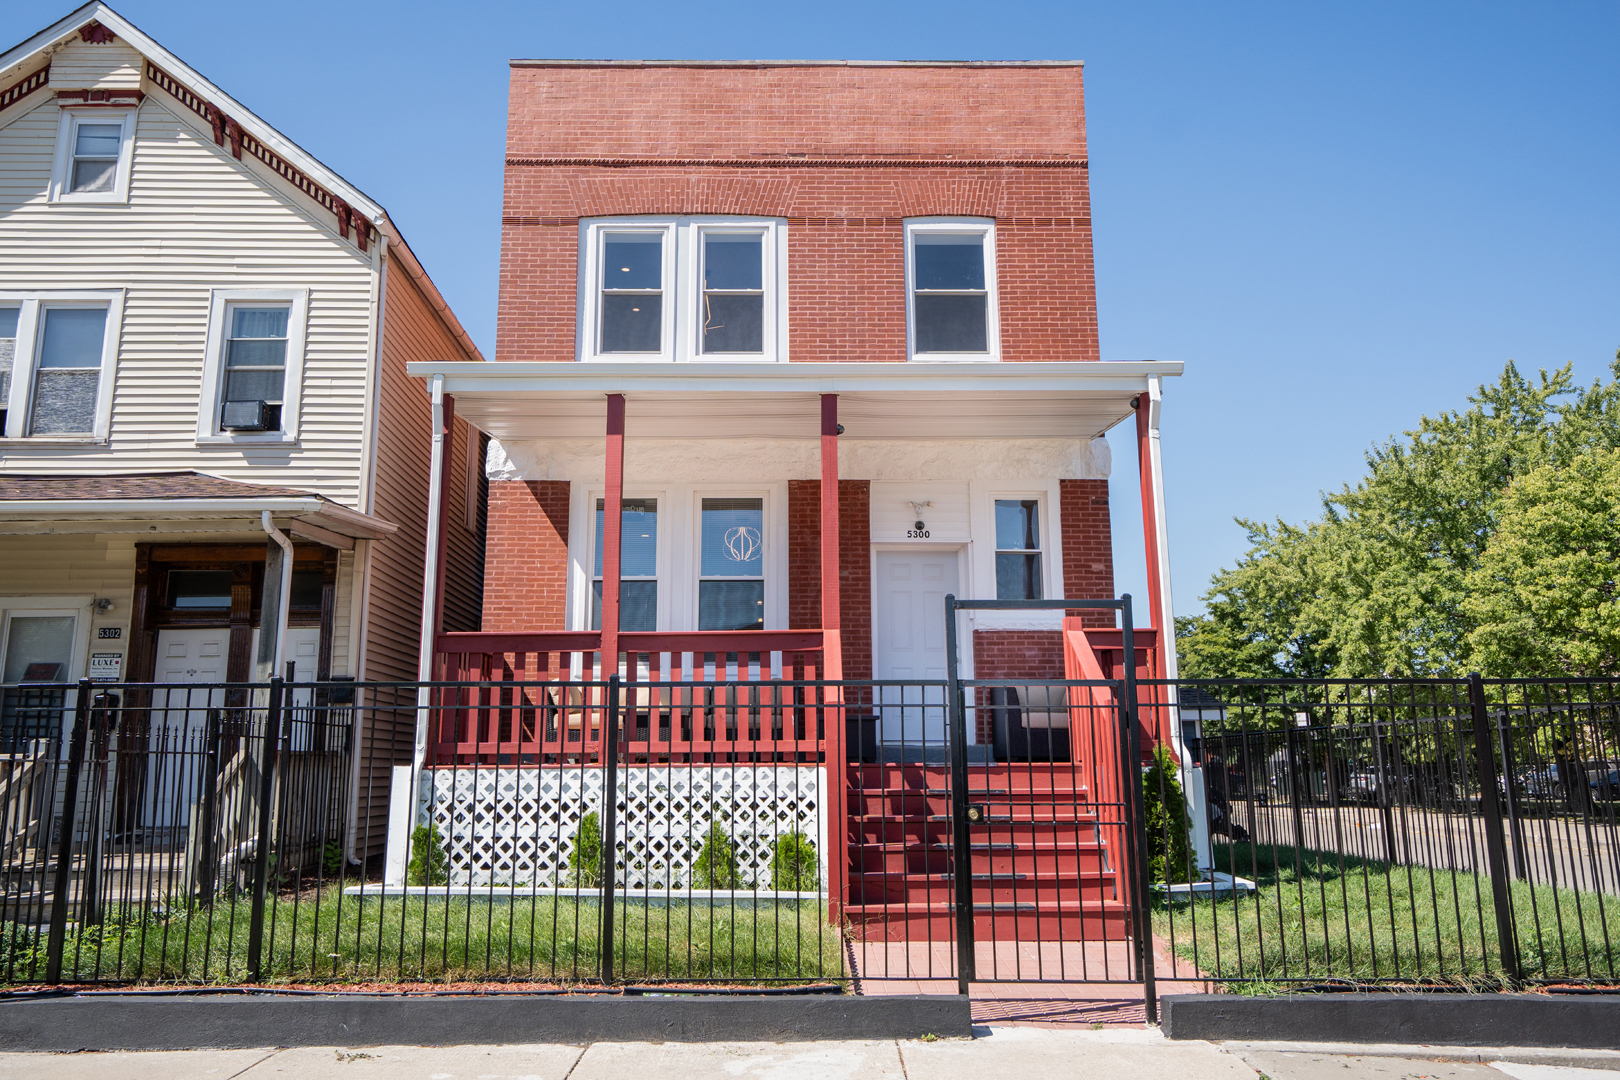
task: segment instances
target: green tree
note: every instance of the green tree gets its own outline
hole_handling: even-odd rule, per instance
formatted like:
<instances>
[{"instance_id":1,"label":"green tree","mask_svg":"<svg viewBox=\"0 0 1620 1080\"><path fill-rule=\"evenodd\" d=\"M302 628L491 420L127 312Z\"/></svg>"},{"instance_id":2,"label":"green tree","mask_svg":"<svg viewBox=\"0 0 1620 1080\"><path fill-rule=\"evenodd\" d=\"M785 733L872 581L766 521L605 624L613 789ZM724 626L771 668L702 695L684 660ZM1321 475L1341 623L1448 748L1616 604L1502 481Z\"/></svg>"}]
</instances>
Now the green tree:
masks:
<instances>
[{"instance_id":1,"label":"green tree","mask_svg":"<svg viewBox=\"0 0 1620 1080\"><path fill-rule=\"evenodd\" d=\"M1465 410L1421 418L1416 429L1376 447L1367 455L1367 473L1360 482L1324 497L1321 517L1305 524L1240 522L1249 532L1250 550L1232 567L1216 574L1205 597L1207 614L1186 622L1178 651L1183 676L1212 678L1433 676L1462 674L1472 662L1477 614L1468 602L1474 573L1493 539L1508 491L1516 480L1546 466L1563 467L1584 453L1620 445L1620 390L1615 379L1577 390L1567 368L1528 381L1509 363L1495 383L1477 388ZM1611 372L1620 378L1620 358Z\"/></svg>"},{"instance_id":2,"label":"green tree","mask_svg":"<svg viewBox=\"0 0 1620 1080\"><path fill-rule=\"evenodd\" d=\"M1480 670L1500 677L1527 674L1597 676L1620 675L1620 597L1616 593L1620 564L1620 450L1596 449L1580 454L1566 466L1544 465L1514 482L1507 493L1491 542L1469 577L1465 610L1473 621L1468 641Z\"/></svg>"},{"instance_id":3,"label":"green tree","mask_svg":"<svg viewBox=\"0 0 1620 1080\"><path fill-rule=\"evenodd\" d=\"M449 858L436 825L430 822L415 828L411 833L406 876L408 885L435 886L448 884Z\"/></svg>"}]
</instances>

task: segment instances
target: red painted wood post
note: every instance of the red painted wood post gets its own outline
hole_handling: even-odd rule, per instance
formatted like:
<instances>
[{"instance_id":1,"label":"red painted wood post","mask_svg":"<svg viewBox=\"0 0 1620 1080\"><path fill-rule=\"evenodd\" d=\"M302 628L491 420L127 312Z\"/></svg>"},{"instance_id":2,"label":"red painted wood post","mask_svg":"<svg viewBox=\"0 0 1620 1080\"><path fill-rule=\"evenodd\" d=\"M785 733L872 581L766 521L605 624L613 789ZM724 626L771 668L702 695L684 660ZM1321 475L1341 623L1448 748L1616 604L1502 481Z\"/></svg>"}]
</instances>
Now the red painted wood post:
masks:
<instances>
[{"instance_id":1,"label":"red painted wood post","mask_svg":"<svg viewBox=\"0 0 1620 1080\"><path fill-rule=\"evenodd\" d=\"M625 399L622 394L609 394L607 398L605 489L603 520L603 594L601 608L601 679L605 680L618 670L620 611L621 538L624 469Z\"/></svg>"},{"instance_id":2,"label":"red painted wood post","mask_svg":"<svg viewBox=\"0 0 1620 1080\"><path fill-rule=\"evenodd\" d=\"M823 632L822 678L833 683L842 679L842 654L840 600L840 541L837 394L821 395L820 583L821 625ZM827 706L825 710L824 745L827 777L831 798L828 817L828 852L829 921L835 925L841 922L846 893L849 839L846 734L846 723L841 688L833 687L822 697Z\"/></svg>"}]
</instances>

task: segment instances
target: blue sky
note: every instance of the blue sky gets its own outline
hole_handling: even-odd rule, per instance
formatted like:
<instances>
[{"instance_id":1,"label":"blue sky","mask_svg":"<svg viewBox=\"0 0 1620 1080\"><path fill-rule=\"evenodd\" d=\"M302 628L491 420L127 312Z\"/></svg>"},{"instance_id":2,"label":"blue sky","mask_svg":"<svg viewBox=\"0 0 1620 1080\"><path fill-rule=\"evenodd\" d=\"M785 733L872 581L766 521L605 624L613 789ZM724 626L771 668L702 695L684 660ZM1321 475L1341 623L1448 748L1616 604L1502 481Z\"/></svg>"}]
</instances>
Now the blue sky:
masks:
<instances>
[{"instance_id":1,"label":"blue sky","mask_svg":"<svg viewBox=\"0 0 1620 1080\"><path fill-rule=\"evenodd\" d=\"M122 0L119 11L387 207L474 338L493 355L507 58L522 57L1085 59L1103 358L1184 360L1189 374L1169 386L1164 441L1177 612L1195 612L1210 575L1245 549L1235 516L1300 519L1317 512L1320 493L1358 477L1366 448L1429 413L1454 407L1512 357L1526 370L1572 363L1584 381L1599 376L1620 343L1620 6L1612 3L954 3L551 3L222 3ZM1144 593L1131 439L1119 433L1113 501L1120 588ZM70 4L9 0L0 36L17 41L73 9Z\"/></svg>"}]
</instances>

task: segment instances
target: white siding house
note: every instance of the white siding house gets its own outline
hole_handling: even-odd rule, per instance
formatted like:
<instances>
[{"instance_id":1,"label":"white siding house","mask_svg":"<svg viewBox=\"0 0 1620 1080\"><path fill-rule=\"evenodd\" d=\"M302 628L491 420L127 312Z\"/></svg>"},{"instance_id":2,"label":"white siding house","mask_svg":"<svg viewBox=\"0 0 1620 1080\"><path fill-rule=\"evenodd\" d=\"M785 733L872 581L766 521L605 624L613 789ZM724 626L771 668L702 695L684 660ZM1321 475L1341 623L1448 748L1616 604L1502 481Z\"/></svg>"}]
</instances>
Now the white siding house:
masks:
<instances>
[{"instance_id":1,"label":"white siding house","mask_svg":"<svg viewBox=\"0 0 1620 1080\"><path fill-rule=\"evenodd\" d=\"M143 682L188 669L198 681L242 680L270 672L254 645L268 629L301 679L412 679L417 675L429 467L429 400L419 381L405 379L406 362L482 359L382 208L103 4L91 3L0 56L0 675L0 683L52 681L70 684L92 671ZM460 423L447 436L461 511L446 530L447 628L477 628L483 542L481 436ZM282 556L270 529L289 535L296 550L290 611L260 613L264 571ZM360 754L381 769L410 745L392 731L364 731ZM0 702L0 741L24 737L15 719Z\"/></svg>"}]
</instances>

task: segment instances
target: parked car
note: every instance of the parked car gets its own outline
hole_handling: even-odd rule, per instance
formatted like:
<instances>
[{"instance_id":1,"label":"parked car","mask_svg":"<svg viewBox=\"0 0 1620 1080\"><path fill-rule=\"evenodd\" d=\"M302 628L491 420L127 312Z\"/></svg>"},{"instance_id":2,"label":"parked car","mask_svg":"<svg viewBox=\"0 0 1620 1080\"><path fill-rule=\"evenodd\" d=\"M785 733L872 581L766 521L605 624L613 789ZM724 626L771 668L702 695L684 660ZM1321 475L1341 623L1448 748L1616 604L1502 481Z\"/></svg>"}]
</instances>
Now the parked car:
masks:
<instances>
[{"instance_id":1,"label":"parked car","mask_svg":"<svg viewBox=\"0 0 1620 1080\"><path fill-rule=\"evenodd\" d=\"M1380 770L1375 766L1362 765L1355 768L1340 789L1339 796L1341 801L1352 802L1379 802ZM1396 769L1386 765L1382 771L1383 787L1387 798L1392 802L1408 803L1413 801L1416 790L1415 780L1409 771Z\"/></svg>"},{"instance_id":2,"label":"parked car","mask_svg":"<svg viewBox=\"0 0 1620 1080\"><path fill-rule=\"evenodd\" d=\"M1561 801L1567 799L1569 792L1564 766L1558 761L1543 766L1522 768L1514 776L1514 793L1521 798L1554 800ZM1613 800L1620 797L1620 762L1586 761L1581 764L1589 796L1598 800ZM1505 782L1499 777L1498 786L1505 793Z\"/></svg>"}]
</instances>

